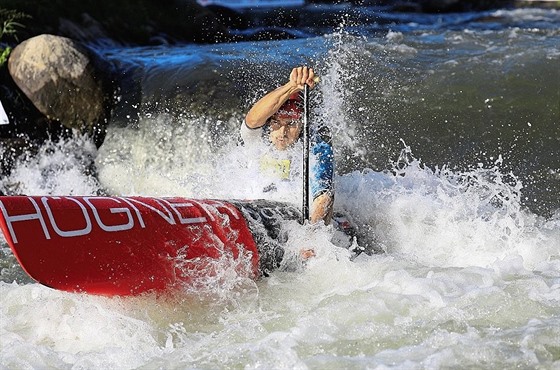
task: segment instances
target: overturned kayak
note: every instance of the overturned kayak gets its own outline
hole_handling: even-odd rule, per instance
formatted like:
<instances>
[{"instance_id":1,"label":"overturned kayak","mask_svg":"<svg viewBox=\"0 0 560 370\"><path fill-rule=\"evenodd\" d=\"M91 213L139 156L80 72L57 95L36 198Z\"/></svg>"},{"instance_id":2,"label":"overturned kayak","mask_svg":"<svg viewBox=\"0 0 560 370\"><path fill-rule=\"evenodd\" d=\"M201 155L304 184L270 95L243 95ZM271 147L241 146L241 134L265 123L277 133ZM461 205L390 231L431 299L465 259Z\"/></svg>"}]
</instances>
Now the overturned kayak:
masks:
<instances>
[{"instance_id":1,"label":"overturned kayak","mask_svg":"<svg viewBox=\"0 0 560 370\"><path fill-rule=\"evenodd\" d=\"M37 282L59 290L105 295L136 295L151 291L162 292L182 287L206 269L209 261L222 258L244 259L249 265L245 273L255 278L275 268L282 258L283 249L274 242L279 238L282 220L301 220L301 211L289 204L262 200L240 201L207 200L167 197L27 196L0 196L0 226L9 245L23 269Z\"/></svg>"}]
</instances>

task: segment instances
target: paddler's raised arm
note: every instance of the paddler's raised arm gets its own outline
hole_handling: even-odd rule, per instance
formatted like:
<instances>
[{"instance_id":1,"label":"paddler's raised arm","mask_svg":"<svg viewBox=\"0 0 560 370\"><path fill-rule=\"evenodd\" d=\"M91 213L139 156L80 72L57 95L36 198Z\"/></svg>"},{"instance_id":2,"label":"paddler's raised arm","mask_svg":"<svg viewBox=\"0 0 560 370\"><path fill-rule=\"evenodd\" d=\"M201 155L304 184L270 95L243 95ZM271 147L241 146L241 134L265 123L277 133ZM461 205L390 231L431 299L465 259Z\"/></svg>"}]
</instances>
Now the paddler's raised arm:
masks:
<instances>
[{"instance_id":1,"label":"paddler's raised arm","mask_svg":"<svg viewBox=\"0 0 560 370\"><path fill-rule=\"evenodd\" d=\"M285 84L268 93L255 103L247 114L245 119L246 125L250 128L257 128L262 127L271 116L277 112L293 93L302 91L306 82L312 89L314 86L314 72L312 68L304 67L298 67L293 69L290 75L290 80Z\"/></svg>"},{"instance_id":2,"label":"paddler's raised arm","mask_svg":"<svg viewBox=\"0 0 560 370\"><path fill-rule=\"evenodd\" d=\"M245 119L246 125L250 128L257 128L262 127L271 116L278 111L283 104L287 101L291 94L299 90L290 82L287 83L268 93L254 104L247 114Z\"/></svg>"}]
</instances>

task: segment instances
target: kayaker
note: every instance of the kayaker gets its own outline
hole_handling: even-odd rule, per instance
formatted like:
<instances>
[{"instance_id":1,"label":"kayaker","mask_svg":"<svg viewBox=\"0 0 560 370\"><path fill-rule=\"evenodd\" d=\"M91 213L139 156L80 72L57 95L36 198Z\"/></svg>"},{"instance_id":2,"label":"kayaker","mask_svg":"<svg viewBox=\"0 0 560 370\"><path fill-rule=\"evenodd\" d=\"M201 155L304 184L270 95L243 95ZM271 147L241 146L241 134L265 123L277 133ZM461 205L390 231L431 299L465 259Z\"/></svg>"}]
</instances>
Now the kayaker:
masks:
<instances>
[{"instance_id":1,"label":"kayaker","mask_svg":"<svg viewBox=\"0 0 560 370\"><path fill-rule=\"evenodd\" d=\"M260 98L249 110L241 127L241 139L245 145L258 145L264 142L272 149L262 154L260 169L270 169L280 181L296 179L300 167L292 164L301 156L301 151L290 150L302 139L303 107L302 91L306 82L312 90L315 85L315 75L313 69L305 66L300 66L292 69L287 82ZM311 190L312 202L310 209L310 223L316 223L322 220L326 225L331 222L333 211L334 192L333 181L334 170L333 165L334 156L331 141L330 129L323 127L312 127L310 140L311 146L310 186ZM265 191L274 189L276 184L271 184Z\"/></svg>"}]
</instances>

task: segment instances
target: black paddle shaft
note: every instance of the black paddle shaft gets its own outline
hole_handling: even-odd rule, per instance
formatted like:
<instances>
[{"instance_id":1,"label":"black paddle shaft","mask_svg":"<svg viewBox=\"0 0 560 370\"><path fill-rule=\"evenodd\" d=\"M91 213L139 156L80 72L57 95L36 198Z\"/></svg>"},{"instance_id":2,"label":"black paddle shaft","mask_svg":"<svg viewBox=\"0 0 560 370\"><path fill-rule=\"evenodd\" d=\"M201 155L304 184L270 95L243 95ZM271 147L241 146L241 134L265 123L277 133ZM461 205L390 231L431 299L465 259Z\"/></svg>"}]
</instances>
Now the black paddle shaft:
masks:
<instances>
[{"instance_id":1,"label":"black paddle shaft","mask_svg":"<svg viewBox=\"0 0 560 370\"><path fill-rule=\"evenodd\" d=\"M302 225L307 220L309 220L310 211L309 202L310 199L309 194L309 166L310 144L309 110L309 86L305 83L303 93L303 128L302 126L303 134L303 194L302 217Z\"/></svg>"}]
</instances>

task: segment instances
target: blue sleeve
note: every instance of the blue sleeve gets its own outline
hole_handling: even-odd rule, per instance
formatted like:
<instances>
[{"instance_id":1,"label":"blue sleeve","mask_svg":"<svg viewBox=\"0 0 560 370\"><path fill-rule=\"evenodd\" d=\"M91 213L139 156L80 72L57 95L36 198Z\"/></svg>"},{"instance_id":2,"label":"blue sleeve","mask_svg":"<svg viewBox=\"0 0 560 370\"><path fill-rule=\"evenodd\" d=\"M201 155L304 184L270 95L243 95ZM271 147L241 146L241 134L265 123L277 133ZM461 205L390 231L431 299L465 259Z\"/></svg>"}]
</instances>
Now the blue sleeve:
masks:
<instances>
[{"instance_id":1,"label":"blue sleeve","mask_svg":"<svg viewBox=\"0 0 560 370\"><path fill-rule=\"evenodd\" d=\"M334 183L333 179L334 173L334 155L330 137L330 133L327 129L323 128L316 133L311 143L312 145L311 151L314 158L313 165L311 169L310 179L311 185L311 191L313 199L326 192L333 194L334 192Z\"/></svg>"}]
</instances>

